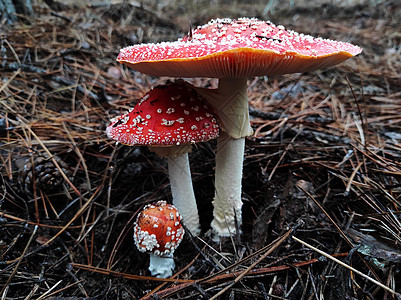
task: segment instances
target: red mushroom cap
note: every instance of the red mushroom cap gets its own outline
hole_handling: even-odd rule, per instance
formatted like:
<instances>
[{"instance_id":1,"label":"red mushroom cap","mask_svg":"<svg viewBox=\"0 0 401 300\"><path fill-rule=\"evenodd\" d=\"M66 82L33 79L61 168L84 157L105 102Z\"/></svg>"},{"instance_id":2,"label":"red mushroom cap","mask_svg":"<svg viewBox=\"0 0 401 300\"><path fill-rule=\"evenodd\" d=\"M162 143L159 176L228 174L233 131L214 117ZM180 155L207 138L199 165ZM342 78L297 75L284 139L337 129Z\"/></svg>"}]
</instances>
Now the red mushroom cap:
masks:
<instances>
[{"instance_id":1,"label":"red mushroom cap","mask_svg":"<svg viewBox=\"0 0 401 300\"><path fill-rule=\"evenodd\" d=\"M155 44L140 44L125 48L121 50L117 60L143 73L158 76L232 78L304 72L335 65L362 52L361 48L348 43L313 37L287 30L281 25L277 26L268 21L263 21L253 18L241 18L237 20L225 19L217 19L195 29L191 34L176 42L166 42Z\"/></svg>"},{"instance_id":2,"label":"red mushroom cap","mask_svg":"<svg viewBox=\"0 0 401 300\"><path fill-rule=\"evenodd\" d=\"M218 137L219 128L213 110L201 96L188 84L181 80L165 85L161 85L156 87L147 93L133 109L128 113L111 120L111 124L107 127L106 132L109 137L124 144L133 145L162 146L188 144L210 140Z\"/></svg>"},{"instance_id":3,"label":"red mushroom cap","mask_svg":"<svg viewBox=\"0 0 401 300\"><path fill-rule=\"evenodd\" d=\"M139 214L136 221L134 229L134 238L137 248L142 252L149 252L159 256L172 254L181 242L185 232L181 224L181 216L178 211L174 206L163 201L159 201L156 203L147 205Z\"/></svg>"}]
</instances>

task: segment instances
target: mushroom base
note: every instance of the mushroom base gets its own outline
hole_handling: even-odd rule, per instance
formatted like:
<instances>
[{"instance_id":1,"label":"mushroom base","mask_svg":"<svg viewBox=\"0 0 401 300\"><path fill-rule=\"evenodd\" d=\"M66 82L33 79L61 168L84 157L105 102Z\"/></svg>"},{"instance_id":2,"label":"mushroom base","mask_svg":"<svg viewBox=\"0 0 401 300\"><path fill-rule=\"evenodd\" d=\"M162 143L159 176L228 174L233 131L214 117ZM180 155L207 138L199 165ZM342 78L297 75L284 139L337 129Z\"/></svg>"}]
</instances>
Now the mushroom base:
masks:
<instances>
[{"instance_id":1,"label":"mushroom base","mask_svg":"<svg viewBox=\"0 0 401 300\"><path fill-rule=\"evenodd\" d=\"M155 276L159 278L167 278L171 276L175 267L175 264L174 259L172 254L169 256L166 255L162 257L163 256L158 256L151 253L150 254L150 259L149 268L148 268L151 273L152 276Z\"/></svg>"}]
</instances>

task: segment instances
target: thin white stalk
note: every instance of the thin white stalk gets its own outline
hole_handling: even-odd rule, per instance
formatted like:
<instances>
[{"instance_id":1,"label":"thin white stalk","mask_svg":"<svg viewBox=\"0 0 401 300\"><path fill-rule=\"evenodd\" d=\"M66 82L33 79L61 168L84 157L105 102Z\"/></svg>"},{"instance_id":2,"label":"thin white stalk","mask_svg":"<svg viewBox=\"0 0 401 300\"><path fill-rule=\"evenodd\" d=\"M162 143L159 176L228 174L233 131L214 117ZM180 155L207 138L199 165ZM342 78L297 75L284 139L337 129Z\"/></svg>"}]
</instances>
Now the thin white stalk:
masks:
<instances>
[{"instance_id":1,"label":"thin white stalk","mask_svg":"<svg viewBox=\"0 0 401 300\"><path fill-rule=\"evenodd\" d=\"M236 221L240 226L242 217L241 211L242 205L241 195L243 162L245 138L235 139L231 137L226 133L222 132L217 142L216 164L215 177L215 192L213 218L211 225L214 234L219 237L230 236L234 234L237 227L235 223Z\"/></svg>"},{"instance_id":2,"label":"thin white stalk","mask_svg":"<svg viewBox=\"0 0 401 300\"><path fill-rule=\"evenodd\" d=\"M198 210L194 193L189 163L188 154L186 153L175 157L168 158L168 169L170 182L173 201L173 205L178 209L182 217L184 224L192 234L198 236L200 233L200 227Z\"/></svg>"},{"instance_id":3,"label":"thin white stalk","mask_svg":"<svg viewBox=\"0 0 401 300\"><path fill-rule=\"evenodd\" d=\"M198 88L197 90L208 102L213 108L219 118L221 129L220 136L218 142L216 157L215 184L216 191L214 201L214 218L211 225L216 238L233 235L236 229L235 218L240 226L241 224L241 214L242 202L241 197L242 173L244 153L245 137L251 135L253 131L250 125L248 108L247 85L247 78L224 78L219 80L219 86L217 90L206 89Z\"/></svg>"}]
</instances>

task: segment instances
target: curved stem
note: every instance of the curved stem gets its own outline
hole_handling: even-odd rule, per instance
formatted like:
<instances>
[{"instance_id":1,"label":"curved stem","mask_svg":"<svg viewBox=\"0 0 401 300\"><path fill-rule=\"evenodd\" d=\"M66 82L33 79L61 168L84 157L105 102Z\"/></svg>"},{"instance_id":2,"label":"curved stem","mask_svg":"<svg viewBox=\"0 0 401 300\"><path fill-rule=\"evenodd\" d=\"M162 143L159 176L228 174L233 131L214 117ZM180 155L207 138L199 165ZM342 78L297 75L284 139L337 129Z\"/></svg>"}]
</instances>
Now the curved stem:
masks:
<instances>
[{"instance_id":1,"label":"curved stem","mask_svg":"<svg viewBox=\"0 0 401 300\"><path fill-rule=\"evenodd\" d=\"M187 153L174 157L168 158L168 170L173 200L173 204L179 211L183 219L184 224L193 235L199 235L200 229L199 216L195 197L193 187L189 163L188 154Z\"/></svg>"}]
</instances>

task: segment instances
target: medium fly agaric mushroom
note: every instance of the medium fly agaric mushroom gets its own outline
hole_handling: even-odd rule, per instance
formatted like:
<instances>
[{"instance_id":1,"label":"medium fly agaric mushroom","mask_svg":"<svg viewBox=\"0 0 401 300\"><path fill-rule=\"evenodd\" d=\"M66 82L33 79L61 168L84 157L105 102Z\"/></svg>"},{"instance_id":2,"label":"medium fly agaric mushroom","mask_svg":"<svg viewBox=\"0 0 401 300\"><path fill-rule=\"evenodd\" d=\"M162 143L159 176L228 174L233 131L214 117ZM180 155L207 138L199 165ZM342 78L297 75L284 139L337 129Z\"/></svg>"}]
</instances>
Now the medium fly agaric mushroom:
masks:
<instances>
[{"instance_id":1,"label":"medium fly agaric mushroom","mask_svg":"<svg viewBox=\"0 0 401 300\"><path fill-rule=\"evenodd\" d=\"M121 143L128 145L140 145L151 146L150 149L162 157L168 157L168 169L173 201L174 205L178 208L189 231L195 235L200 234L200 227L198 211L192 183L189 162L187 153L191 151L191 144L210 140L218 137L219 129L213 110L201 96L186 82L180 80L155 87L144 96L135 107L125 114L111 120L111 124L107 127L106 132L109 137Z\"/></svg>"},{"instance_id":2,"label":"medium fly agaric mushroom","mask_svg":"<svg viewBox=\"0 0 401 300\"><path fill-rule=\"evenodd\" d=\"M219 79L218 88L214 90L198 88L198 90L212 106L219 118L222 131L218 140L216 159L214 214L212 228L218 236L227 236L233 234L236 228L235 219L241 224L241 187L244 147L244 138L253 133L249 120L247 90L247 78L252 76L273 75L312 71L320 68L333 66L361 52L361 48L348 43L313 37L287 30L281 25L277 26L268 21L263 21L253 18L241 18L237 20L227 19L217 19L197 28L187 36L175 42L166 42L155 44L140 44L122 49L117 60L140 72L154 76L187 77L206 77Z\"/></svg>"},{"instance_id":3,"label":"medium fly agaric mushroom","mask_svg":"<svg viewBox=\"0 0 401 300\"><path fill-rule=\"evenodd\" d=\"M181 242L185 232L181 223L181 216L176 208L172 205L166 203L166 201L158 201L158 203L146 205L138 215L135 223L134 232L134 240L139 251L149 253L150 259L149 270L154 277L165 278L170 277L175 267L173 256L174 252Z\"/></svg>"}]
</instances>

